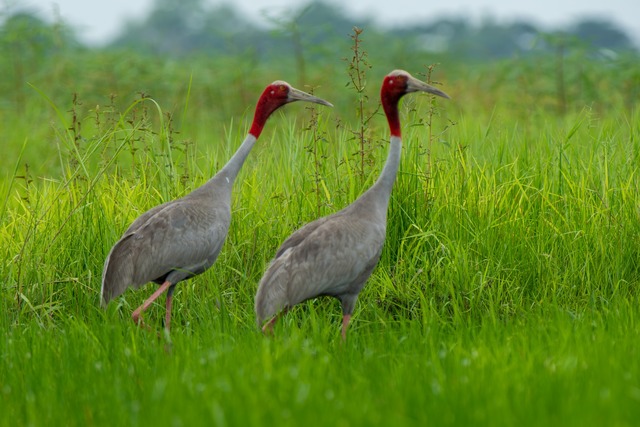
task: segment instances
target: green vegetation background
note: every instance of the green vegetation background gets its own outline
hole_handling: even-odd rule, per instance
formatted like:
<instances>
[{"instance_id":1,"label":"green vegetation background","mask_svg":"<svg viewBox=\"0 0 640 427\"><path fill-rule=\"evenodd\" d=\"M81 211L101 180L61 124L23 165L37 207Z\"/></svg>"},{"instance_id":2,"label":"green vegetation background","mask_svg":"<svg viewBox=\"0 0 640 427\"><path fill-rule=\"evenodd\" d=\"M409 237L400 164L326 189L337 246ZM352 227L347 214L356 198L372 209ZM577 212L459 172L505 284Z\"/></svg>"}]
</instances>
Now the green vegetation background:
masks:
<instances>
[{"instance_id":1,"label":"green vegetation background","mask_svg":"<svg viewBox=\"0 0 640 427\"><path fill-rule=\"evenodd\" d=\"M639 287L640 216L638 168L640 164L639 61L633 52L606 58L583 46L565 44L563 38L549 38L555 50L497 61L477 62L411 49L380 49L380 41L366 32L322 47L322 55L283 56L273 60L242 54L166 57L123 50L102 51L70 48L61 40L44 49L37 39L4 40L0 86L3 159L0 164L0 425L577 425L635 426L640 418ZM256 330L252 306L257 282L281 241L300 225L348 205L374 181L386 158L388 134L377 96L382 77L396 67L438 83L452 98L451 102L422 96L405 97L401 109L404 143L402 164L390 206L387 241L380 264L362 292L346 344L339 340L340 313L337 302L323 298L300 305L281 320L274 338L265 338ZM292 104L273 117L246 163L234 188L232 228L217 263L207 273L177 286L171 340L134 327L129 314L150 293L153 285L125 294L104 310L99 307L100 274L106 254L128 224L147 208L182 195L206 181L229 159L248 129L256 99L264 85L280 78L335 103L334 110ZM161 331L162 300L145 315L149 323Z\"/></svg>"}]
</instances>

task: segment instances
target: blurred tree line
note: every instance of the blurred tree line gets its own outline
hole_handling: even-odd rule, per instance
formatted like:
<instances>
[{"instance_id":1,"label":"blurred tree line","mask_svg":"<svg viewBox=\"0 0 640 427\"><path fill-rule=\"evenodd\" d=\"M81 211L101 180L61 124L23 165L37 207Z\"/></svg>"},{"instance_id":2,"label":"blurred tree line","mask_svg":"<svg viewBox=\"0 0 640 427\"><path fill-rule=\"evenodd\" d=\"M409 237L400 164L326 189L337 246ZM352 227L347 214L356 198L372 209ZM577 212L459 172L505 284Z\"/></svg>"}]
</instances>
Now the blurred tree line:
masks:
<instances>
[{"instance_id":1,"label":"blurred tree line","mask_svg":"<svg viewBox=\"0 0 640 427\"><path fill-rule=\"evenodd\" d=\"M244 115L265 82L281 78L310 91L322 86L323 96L336 101L335 114L353 118L351 106L376 89L365 83L372 77L395 67L411 70L422 78L447 82L447 90L456 100L455 105L472 115L494 111L496 104L507 105L511 113L527 124L533 111L552 111L559 116L588 107L596 113L613 110L633 112L640 106L640 56L630 37L610 21L585 19L559 31L544 31L529 22L504 23L488 18L477 24L461 18L444 18L411 26L382 28L369 20L351 17L337 6L315 0L295 10L267 12L258 25L229 5L212 6L205 0L157 0L145 18L125 23L119 35L101 48L84 45L68 24L59 19L52 23L25 9L16 13L0 12L0 123L10 124L16 140L50 141L49 152L32 153L31 158L55 158L55 146L50 127L38 126L69 115L73 124L77 117L93 117L98 127L114 121L118 111L125 111L133 101L150 96L172 114L165 118L179 129L188 102L190 135L209 135L211 123L228 123L230 118ZM343 72L353 67L357 57L365 59L358 66L362 73L362 94ZM354 26L363 29L359 53L354 52ZM430 75L431 65L447 64ZM45 100L54 110L41 108ZM14 165L15 157L4 161ZM343 85L335 81L340 74ZM231 89L235 96L226 97Z\"/></svg>"},{"instance_id":2,"label":"blurred tree line","mask_svg":"<svg viewBox=\"0 0 640 427\"><path fill-rule=\"evenodd\" d=\"M354 26L367 29L367 36L370 43L384 42L388 49L399 49L403 53L423 53L442 54L462 60L482 61L554 51L558 44L577 47L597 55L610 55L623 52L638 53L629 35L610 21L598 19L583 19L568 27L549 33L526 21L502 23L486 17L480 24L474 24L463 18L443 18L424 24L383 29L368 20L349 17L338 6L314 0L305 6L281 16L264 16L268 26L259 26L247 19L231 5L211 5L205 0L156 0L147 18L126 23L120 34L102 49L125 49L143 53L168 55L176 57L202 52L209 55L222 54L249 54L257 58L299 55L307 55L309 59L322 54L336 52L349 45L349 35ZM47 23L28 11L23 11L5 18L1 28L0 39L4 53L42 55L61 48L85 49L64 22Z\"/></svg>"},{"instance_id":3,"label":"blurred tree line","mask_svg":"<svg viewBox=\"0 0 640 427\"><path fill-rule=\"evenodd\" d=\"M595 104L604 107L621 99L630 111L640 99L640 56L630 37L613 23L605 20L584 19L557 31L544 31L529 22L502 23L488 17L478 24L461 18L444 18L411 26L381 28L372 21L349 16L338 6L315 0L297 9L265 13L260 26L229 5L211 5L205 0L155 0L149 14L141 20L126 22L119 35L101 48L85 46L62 19L51 23L26 10L11 14L0 13L0 120L6 112L27 111L27 96L33 96L34 88L42 88L55 103L69 98L69 87L88 98L87 105L103 103L105 98L114 99L110 94L126 94L125 99L131 99L138 92L168 99L184 99L194 64L209 71L198 75L203 103L216 101L218 84L207 84L225 76L239 93L237 108L250 104L257 88L243 84L257 74L263 77L254 84L261 86L264 78L286 76L293 84L306 85L310 80L322 86L325 77L348 68L353 61L353 27L365 28L363 38L368 62L383 70L392 68L422 69L429 64L447 63L447 80L463 79L468 84L497 93L497 88L510 88L524 94L545 95L536 99L564 114L576 105ZM491 98L485 106L490 109Z\"/></svg>"}]
</instances>

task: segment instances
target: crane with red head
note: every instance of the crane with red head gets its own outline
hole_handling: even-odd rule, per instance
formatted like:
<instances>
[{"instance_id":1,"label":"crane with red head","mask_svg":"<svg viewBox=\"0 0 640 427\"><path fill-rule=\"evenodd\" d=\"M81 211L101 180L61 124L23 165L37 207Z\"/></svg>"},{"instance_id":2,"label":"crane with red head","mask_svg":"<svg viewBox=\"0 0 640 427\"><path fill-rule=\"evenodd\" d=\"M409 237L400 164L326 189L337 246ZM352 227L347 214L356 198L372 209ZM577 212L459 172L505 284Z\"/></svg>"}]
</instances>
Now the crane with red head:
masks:
<instances>
[{"instance_id":1,"label":"crane with red head","mask_svg":"<svg viewBox=\"0 0 640 427\"><path fill-rule=\"evenodd\" d=\"M284 81L276 81L266 87L258 101L250 131L241 145L224 167L213 177L204 184L183 197L157 206L140 215L128 228L112 248L105 261L102 277L101 298L103 307L130 287L138 288L149 282L155 282L161 286L133 312L132 317L137 324L142 325L141 315L162 293L167 292L166 303L165 330L170 330L172 296L177 283L202 273L212 266L219 254L228 232L231 218L231 194L234 181L250 151L259 137L268 119L279 108L294 101L303 101L332 106L329 102L294 88Z\"/></svg>"},{"instance_id":2,"label":"crane with red head","mask_svg":"<svg viewBox=\"0 0 640 427\"><path fill-rule=\"evenodd\" d=\"M450 97L440 90L415 78L404 70L394 70L383 79L380 96L390 131L390 148L385 165L377 181L353 203L338 212L307 224L292 234L280 247L259 283L255 301L255 309L258 326L265 332L271 331L279 315L297 304L309 299L321 296L332 296L340 301L343 315L342 336L346 340L347 329L359 294L379 261L386 235L387 210L401 155L401 131L398 107L400 99L406 94L414 92L424 92L446 98Z\"/></svg>"}]
</instances>

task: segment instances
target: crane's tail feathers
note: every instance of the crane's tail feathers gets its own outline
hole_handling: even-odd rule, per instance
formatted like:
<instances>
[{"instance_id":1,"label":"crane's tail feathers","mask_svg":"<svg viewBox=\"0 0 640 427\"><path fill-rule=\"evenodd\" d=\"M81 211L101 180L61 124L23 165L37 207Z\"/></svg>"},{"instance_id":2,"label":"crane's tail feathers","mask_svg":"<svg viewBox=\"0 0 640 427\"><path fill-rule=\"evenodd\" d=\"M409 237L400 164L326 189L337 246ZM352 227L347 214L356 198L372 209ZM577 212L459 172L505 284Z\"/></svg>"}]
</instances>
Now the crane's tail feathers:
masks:
<instances>
[{"instance_id":1,"label":"crane's tail feathers","mask_svg":"<svg viewBox=\"0 0 640 427\"><path fill-rule=\"evenodd\" d=\"M259 284L255 300L255 307L257 327L260 328L265 321L271 318L288 306L287 290L288 274L282 262L275 260L270 266L265 273Z\"/></svg>"},{"instance_id":2,"label":"crane's tail feathers","mask_svg":"<svg viewBox=\"0 0 640 427\"><path fill-rule=\"evenodd\" d=\"M103 283L101 288L100 297L100 304L103 309L106 309L111 299L113 299L113 296L108 294L109 293L105 293L104 282Z\"/></svg>"},{"instance_id":3,"label":"crane's tail feathers","mask_svg":"<svg viewBox=\"0 0 640 427\"><path fill-rule=\"evenodd\" d=\"M131 283L138 288L140 284L135 284L134 275L134 258L131 246L131 239L133 233L125 236L114 245L106 259L103 268L101 290L100 294L101 306L106 307L110 300L122 294Z\"/></svg>"}]
</instances>

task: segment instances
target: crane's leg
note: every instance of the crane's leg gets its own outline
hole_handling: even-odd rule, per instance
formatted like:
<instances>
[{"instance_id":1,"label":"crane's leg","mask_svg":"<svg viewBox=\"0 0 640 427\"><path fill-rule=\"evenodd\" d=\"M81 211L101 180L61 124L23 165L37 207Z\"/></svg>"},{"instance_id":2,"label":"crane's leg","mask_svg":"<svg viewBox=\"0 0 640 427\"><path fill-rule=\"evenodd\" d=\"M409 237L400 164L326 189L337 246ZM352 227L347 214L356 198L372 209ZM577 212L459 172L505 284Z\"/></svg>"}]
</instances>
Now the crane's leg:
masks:
<instances>
[{"instance_id":1,"label":"crane's leg","mask_svg":"<svg viewBox=\"0 0 640 427\"><path fill-rule=\"evenodd\" d=\"M166 307L165 328L169 333L170 327L171 314L172 300L172 296L175 288L175 284L172 284L174 285L170 286L167 292Z\"/></svg>"},{"instance_id":2,"label":"crane's leg","mask_svg":"<svg viewBox=\"0 0 640 427\"><path fill-rule=\"evenodd\" d=\"M266 335L273 335L273 329L274 325L280 316L280 314L278 314L275 316L266 323L262 328L262 332Z\"/></svg>"},{"instance_id":3,"label":"crane's leg","mask_svg":"<svg viewBox=\"0 0 640 427\"><path fill-rule=\"evenodd\" d=\"M345 314L343 315L342 332L342 340L345 341L346 341L346 339L347 329L350 321L351 315L349 314Z\"/></svg>"},{"instance_id":4,"label":"crane's leg","mask_svg":"<svg viewBox=\"0 0 640 427\"><path fill-rule=\"evenodd\" d=\"M343 316L342 329L342 341L346 342L347 331L350 321L357 299L358 295L356 294L346 294L338 297L341 303Z\"/></svg>"},{"instance_id":5,"label":"crane's leg","mask_svg":"<svg viewBox=\"0 0 640 427\"><path fill-rule=\"evenodd\" d=\"M132 313L132 318L135 323L140 326L144 326L144 323L140 317L143 311L147 310L150 305L165 291L173 284L169 281L165 281L145 302Z\"/></svg>"},{"instance_id":6,"label":"crane's leg","mask_svg":"<svg viewBox=\"0 0 640 427\"><path fill-rule=\"evenodd\" d=\"M285 307L281 312L276 315L271 319L263 326L262 331L265 335L273 335L273 330L274 326L278 319L284 315L289 309L288 307Z\"/></svg>"}]
</instances>

